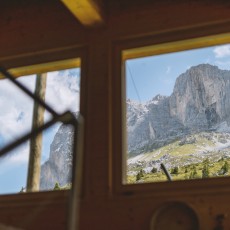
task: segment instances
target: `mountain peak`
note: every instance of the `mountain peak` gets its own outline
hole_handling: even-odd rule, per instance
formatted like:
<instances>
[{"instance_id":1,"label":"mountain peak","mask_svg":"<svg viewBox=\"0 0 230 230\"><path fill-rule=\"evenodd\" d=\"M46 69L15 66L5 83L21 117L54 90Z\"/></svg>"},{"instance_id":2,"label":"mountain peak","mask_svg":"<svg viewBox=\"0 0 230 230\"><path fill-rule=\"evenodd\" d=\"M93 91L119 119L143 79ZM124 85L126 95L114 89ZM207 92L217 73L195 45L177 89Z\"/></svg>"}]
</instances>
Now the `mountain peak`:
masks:
<instances>
[{"instance_id":1,"label":"mountain peak","mask_svg":"<svg viewBox=\"0 0 230 230\"><path fill-rule=\"evenodd\" d=\"M219 69L218 66L212 65L208 63L201 63L203 64L199 64L195 66L193 66L189 69L205 69L210 68L215 69Z\"/></svg>"},{"instance_id":2,"label":"mountain peak","mask_svg":"<svg viewBox=\"0 0 230 230\"><path fill-rule=\"evenodd\" d=\"M163 99L167 96L160 95L162 94L158 94L154 97L153 98L152 100L158 100L158 101Z\"/></svg>"},{"instance_id":3,"label":"mountain peak","mask_svg":"<svg viewBox=\"0 0 230 230\"><path fill-rule=\"evenodd\" d=\"M190 77L202 76L211 77L215 77L215 75L219 75L221 71L221 73L226 72L226 70L222 70L217 67L219 66L212 65L207 63L205 64L201 64L194 66L190 67L187 71L179 76L178 78L179 80L180 76L186 76L186 75Z\"/></svg>"},{"instance_id":4,"label":"mountain peak","mask_svg":"<svg viewBox=\"0 0 230 230\"><path fill-rule=\"evenodd\" d=\"M178 77L175 83L173 93L169 96L156 95L156 96L146 103L147 112L141 114L138 110L135 110L135 114L139 114L143 115L138 119L128 119L134 115L134 110L130 108L127 118L128 130L128 151L131 152L139 153L156 148L181 136L191 133L203 131L209 131L218 128L221 122L227 121L228 124L230 120L230 70L221 70L216 66L208 64L201 64L192 67Z\"/></svg>"},{"instance_id":5,"label":"mountain peak","mask_svg":"<svg viewBox=\"0 0 230 230\"><path fill-rule=\"evenodd\" d=\"M150 100L146 103L146 105L150 105L153 104L157 105L158 104L166 98L168 97L166 96L164 96L160 94L158 94L155 96Z\"/></svg>"}]
</instances>

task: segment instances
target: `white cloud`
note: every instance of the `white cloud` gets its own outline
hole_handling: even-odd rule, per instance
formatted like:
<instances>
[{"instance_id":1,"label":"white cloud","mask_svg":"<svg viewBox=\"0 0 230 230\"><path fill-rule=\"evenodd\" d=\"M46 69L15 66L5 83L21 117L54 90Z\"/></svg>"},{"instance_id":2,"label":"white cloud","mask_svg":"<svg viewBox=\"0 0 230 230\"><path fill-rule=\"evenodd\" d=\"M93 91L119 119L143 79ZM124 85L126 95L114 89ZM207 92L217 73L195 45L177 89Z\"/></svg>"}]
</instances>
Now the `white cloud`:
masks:
<instances>
[{"instance_id":1,"label":"white cloud","mask_svg":"<svg viewBox=\"0 0 230 230\"><path fill-rule=\"evenodd\" d=\"M23 144L15 149L5 156L1 158L0 159L0 176L3 175L7 175L7 172L10 171L14 170L14 168L20 166L24 165L26 170L28 164L29 156L29 142L27 142Z\"/></svg>"},{"instance_id":2,"label":"white cloud","mask_svg":"<svg viewBox=\"0 0 230 230\"><path fill-rule=\"evenodd\" d=\"M0 80L0 135L3 139L5 145L6 144L12 141L21 136L21 135L30 131L32 122L33 105L33 101L29 98L20 90L7 80ZM63 112L68 109L72 111L79 111L79 77L73 76L73 72L65 70L67 71L59 71L48 73L47 81L46 96L46 101L58 112ZM29 144L27 143L21 146L13 151L6 157L0 160L1 164L6 164L10 167L27 162L28 160L29 148ZM18 79L22 83L33 92L35 87L35 79L34 75L29 77L23 77ZM46 114L46 121L48 117ZM74 74L78 73L77 70Z\"/></svg>"},{"instance_id":3,"label":"white cloud","mask_svg":"<svg viewBox=\"0 0 230 230\"><path fill-rule=\"evenodd\" d=\"M1 80L0 83L0 134L6 142L9 142L20 136L22 134L29 131L31 127L32 119L32 115L33 103L31 99L27 97L24 93L7 80ZM29 77L24 77L18 80L22 83L32 91L34 91L34 83L35 78L33 76ZM19 118L23 112L23 117Z\"/></svg>"},{"instance_id":4,"label":"white cloud","mask_svg":"<svg viewBox=\"0 0 230 230\"><path fill-rule=\"evenodd\" d=\"M172 68L170 67L172 66L167 66L166 73L167 74L169 74L170 73Z\"/></svg>"},{"instance_id":5,"label":"white cloud","mask_svg":"<svg viewBox=\"0 0 230 230\"><path fill-rule=\"evenodd\" d=\"M27 162L28 162L29 156L29 142L26 143L20 146L11 154L7 157L8 163L13 164L23 164Z\"/></svg>"},{"instance_id":6,"label":"white cloud","mask_svg":"<svg viewBox=\"0 0 230 230\"><path fill-rule=\"evenodd\" d=\"M221 45L223 46L218 46L214 48L213 52L214 52L216 58L221 58L225 57L230 56L230 45Z\"/></svg>"},{"instance_id":7,"label":"white cloud","mask_svg":"<svg viewBox=\"0 0 230 230\"><path fill-rule=\"evenodd\" d=\"M229 60L223 61L218 61L220 60L216 61L215 60L215 65L217 65L220 69L225 70L230 70L230 61Z\"/></svg>"},{"instance_id":8,"label":"white cloud","mask_svg":"<svg viewBox=\"0 0 230 230\"><path fill-rule=\"evenodd\" d=\"M61 73L59 72L52 72L48 74L47 83L46 101L50 106L54 107L57 112L60 113L67 111L65 110L70 110L74 112L78 111L79 109L80 94L79 93L80 90L79 85L79 77L73 76L70 75L68 71L61 71ZM46 113L46 117L47 119L47 115Z\"/></svg>"}]
</instances>

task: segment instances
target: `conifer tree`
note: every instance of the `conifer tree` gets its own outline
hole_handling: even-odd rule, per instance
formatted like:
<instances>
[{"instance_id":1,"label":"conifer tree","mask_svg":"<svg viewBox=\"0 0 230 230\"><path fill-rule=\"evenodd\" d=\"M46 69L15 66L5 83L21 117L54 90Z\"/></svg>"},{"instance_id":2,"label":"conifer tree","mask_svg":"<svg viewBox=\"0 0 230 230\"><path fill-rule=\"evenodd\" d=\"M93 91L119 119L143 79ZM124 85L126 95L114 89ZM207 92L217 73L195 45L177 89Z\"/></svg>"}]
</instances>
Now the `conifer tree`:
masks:
<instances>
[{"instance_id":1,"label":"conifer tree","mask_svg":"<svg viewBox=\"0 0 230 230\"><path fill-rule=\"evenodd\" d=\"M140 177L143 177L144 175L144 171L141 169L139 173L140 173Z\"/></svg>"},{"instance_id":2,"label":"conifer tree","mask_svg":"<svg viewBox=\"0 0 230 230\"><path fill-rule=\"evenodd\" d=\"M54 187L53 190L61 190L61 188L58 182L56 182Z\"/></svg>"},{"instance_id":3,"label":"conifer tree","mask_svg":"<svg viewBox=\"0 0 230 230\"><path fill-rule=\"evenodd\" d=\"M157 172L157 168L153 167L151 171L152 173L156 173Z\"/></svg>"},{"instance_id":4,"label":"conifer tree","mask_svg":"<svg viewBox=\"0 0 230 230\"><path fill-rule=\"evenodd\" d=\"M136 176L136 181L139 181L141 178L141 176L139 172L138 172Z\"/></svg>"},{"instance_id":5,"label":"conifer tree","mask_svg":"<svg viewBox=\"0 0 230 230\"><path fill-rule=\"evenodd\" d=\"M138 181L142 178L140 177L144 177L144 171L142 169L137 173L136 177L136 181Z\"/></svg>"},{"instance_id":6,"label":"conifer tree","mask_svg":"<svg viewBox=\"0 0 230 230\"><path fill-rule=\"evenodd\" d=\"M171 173L172 174L176 174L176 176L179 172L179 167L175 166L177 167L172 168Z\"/></svg>"},{"instance_id":7,"label":"conifer tree","mask_svg":"<svg viewBox=\"0 0 230 230\"><path fill-rule=\"evenodd\" d=\"M188 168L186 166L184 173L188 173Z\"/></svg>"},{"instance_id":8,"label":"conifer tree","mask_svg":"<svg viewBox=\"0 0 230 230\"><path fill-rule=\"evenodd\" d=\"M19 193L24 193L25 191L25 187L24 189L23 185Z\"/></svg>"},{"instance_id":9,"label":"conifer tree","mask_svg":"<svg viewBox=\"0 0 230 230\"><path fill-rule=\"evenodd\" d=\"M208 164L204 164L202 171L202 178L208 178L209 176L209 168Z\"/></svg>"},{"instance_id":10,"label":"conifer tree","mask_svg":"<svg viewBox=\"0 0 230 230\"><path fill-rule=\"evenodd\" d=\"M224 164L221 168L221 169L224 175L225 174L227 173L229 169L229 165L227 161L226 160Z\"/></svg>"},{"instance_id":11,"label":"conifer tree","mask_svg":"<svg viewBox=\"0 0 230 230\"><path fill-rule=\"evenodd\" d=\"M193 179L197 178L197 171L195 166L193 166L192 170L189 176L189 179Z\"/></svg>"}]
</instances>

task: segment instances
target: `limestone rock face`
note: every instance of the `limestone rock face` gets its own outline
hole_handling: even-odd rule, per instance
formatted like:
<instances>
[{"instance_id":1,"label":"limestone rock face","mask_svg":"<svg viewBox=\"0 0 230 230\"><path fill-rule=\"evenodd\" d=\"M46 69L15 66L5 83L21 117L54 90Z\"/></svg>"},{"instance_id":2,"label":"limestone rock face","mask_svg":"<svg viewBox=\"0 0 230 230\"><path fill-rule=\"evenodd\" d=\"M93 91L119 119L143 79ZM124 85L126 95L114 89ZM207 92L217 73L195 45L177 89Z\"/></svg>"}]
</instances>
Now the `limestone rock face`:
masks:
<instances>
[{"instance_id":1,"label":"limestone rock face","mask_svg":"<svg viewBox=\"0 0 230 230\"><path fill-rule=\"evenodd\" d=\"M55 135L53 142L52 143L51 142L49 159L42 165L41 170L40 189L43 190L48 190L53 189L56 182L57 182L62 186L63 186L71 182L72 157L72 151L74 131L72 126L70 125L61 125L58 131Z\"/></svg>"},{"instance_id":2,"label":"limestone rock face","mask_svg":"<svg viewBox=\"0 0 230 230\"><path fill-rule=\"evenodd\" d=\"M207 64L203 64L198 66L191 68L183 74L178 77L176 81L173 93L170 97L170 115L178 118L182 124L190 128L198 129L201 128L201 129L211 127L221 121L229 117L230 107L230 71L222 70L218 69L218 67Z\"/></svg>"},{"instance_id":3,"label":"limestone rock face","mask_svg":"<svg viewBox=\"0 0 230 230\"><path fill-rule=\"evenodd\" d=\"M184 126L179 122L177 118L170 115L170 108L169 99L170 98L158 95L155 97L145 105L137 105L143 111L141 112L136 109L133 109L134 103L130 102L132 101L127 102L127 122L128 144L128 151L132 153L140 153L145 152L158 147L165 145L169 141L171 136L176 137L184 128ZM134 118L136 119L129 119Z\"/></svg>"},{"instance_id":4,"label":"limestone rock face","mask_svg":"<svg viewBox=\"0 0 230 230\"><path fill-rule=\"evenodd\" d=\"M128 143L128 152L135 155L140 153L149 151L169 143L189 133L195 133L212 129L216 129L224 123L228 126L230 118L230 71L224 70L220 70L218 67L207 64L202 64L191 68L177 78L173 92L169 97L158 95L145 104L136 104L130 100L127 103L127 121Z\"/></svg>"}]
</instances>

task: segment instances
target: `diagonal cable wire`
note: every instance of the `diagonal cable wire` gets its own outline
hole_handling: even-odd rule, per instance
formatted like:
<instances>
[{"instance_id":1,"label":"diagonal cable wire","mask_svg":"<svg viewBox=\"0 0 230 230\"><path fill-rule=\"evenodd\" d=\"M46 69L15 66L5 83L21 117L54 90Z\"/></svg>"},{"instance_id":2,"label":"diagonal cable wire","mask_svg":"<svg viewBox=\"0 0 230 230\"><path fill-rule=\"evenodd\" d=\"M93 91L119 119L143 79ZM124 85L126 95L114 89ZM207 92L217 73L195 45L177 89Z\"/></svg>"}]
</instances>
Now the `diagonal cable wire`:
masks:
<instances>
[{"instance_id":1,"label":"diagonal cable wire","mask_svg":"<svg viewBox=\"0 0 230 230\"><path fill-rule=\"evenodd\" d=\"M132 82L134 86L134 88L135 90L140 103L141 105L141 99L136 86L135 82L133 78L132 73L129 67L127 62L126 61L126 65L131 77Z\"/></svg>"}]
</instances>

